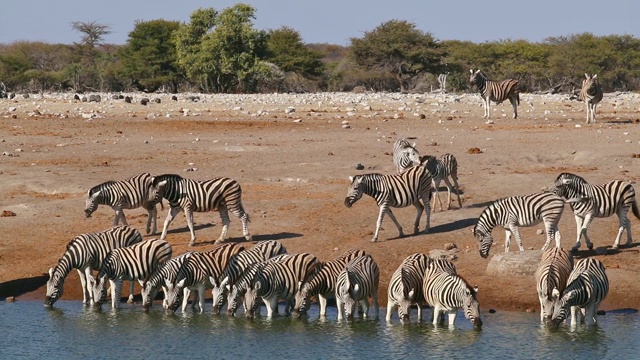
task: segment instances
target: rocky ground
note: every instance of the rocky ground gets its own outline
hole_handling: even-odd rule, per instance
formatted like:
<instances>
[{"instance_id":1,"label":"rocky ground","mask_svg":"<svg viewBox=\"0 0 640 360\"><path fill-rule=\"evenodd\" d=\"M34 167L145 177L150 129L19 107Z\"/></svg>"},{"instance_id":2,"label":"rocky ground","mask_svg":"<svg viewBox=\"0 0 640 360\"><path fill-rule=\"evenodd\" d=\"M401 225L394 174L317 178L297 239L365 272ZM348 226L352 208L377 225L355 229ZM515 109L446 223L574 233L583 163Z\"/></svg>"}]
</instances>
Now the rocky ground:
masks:
<instances>
[{"instance_id":1,"label":"rocky ground","mask_svg":"<svg viewBox=\"0 0 640 360\"><path fill-rule=\"evenodd\" d=\"M244 204L250 215L254 240L279 239L290 252L310 252L322 260L330 260L349 248L361 248L372 254L381 268L380 299L384 305L389 277L405 257L414 252L453 254L459 274L480 287L479 298L482 309L539 310L533 276L486 272L493 255L504 252L502 228L494 230L495 242L489 259L480 258L471 230L480 212L495 198L539 192L562 172L574 172L597 184L617 178L636 183L640 176L640 96L636 94L607 94L598 109L598 123L586 125L584 104L567 100L569 96L521 94L520 119L511 119L509 103L492 107L493 121L485 121L478 95L382 94L323 93L298 95L213 95L179 94L174 102L169 95L132 94L132 104L103 93L99 103L73 100L73 94L35 95L0 101L0 174L0 298L15 296L20 300L44 298L47 269L55 265L69 240L81 233L103 230L111 225L114 211L102 206L89 220L83 217L85 191L106 180L120 180L141 172L178 174L198 180L227 175L242 182ZM414 137L421 154L454 154L458 160L463 206L432 212L430 233L399 237L390 219L385 219L379 243L370 243L378 211L373 199L366 197L349 209L343 203L350 175L371 172L393 173L392 146L398 137ZM616 217L595 220L589 230L596 251L590 252L583 246L577 257L595 256L605 263L612 288L603 304L602 309L640 308L638 293L640 221L631 215L634 245L615 251L610 249L619 226ZM216 213L196 213L197 246L188 248L189 234L182 214L171 225L168 238L176 254L210 249L220 230L220 219ZM568 206L560 223L563 247L568 248L575 242L575 222ZM541 226L521 229L526 249L540 249L545 237L537 234ZM411 232L415 211L413 207L393 210L407 233ZM64 299L81 299L76 273L67 278ZM130 223L143 232L147 213L141 209L126 212ZM232 216L231 241L242 241L240 222ZM446 243L455 243L456 249L444 252ZM166 215L166 209L159 211L160 227ZM151 100L146 106L139 103L144 96ZM200 96L194 102L186 96Z\"/></svg>"}]
</instances>

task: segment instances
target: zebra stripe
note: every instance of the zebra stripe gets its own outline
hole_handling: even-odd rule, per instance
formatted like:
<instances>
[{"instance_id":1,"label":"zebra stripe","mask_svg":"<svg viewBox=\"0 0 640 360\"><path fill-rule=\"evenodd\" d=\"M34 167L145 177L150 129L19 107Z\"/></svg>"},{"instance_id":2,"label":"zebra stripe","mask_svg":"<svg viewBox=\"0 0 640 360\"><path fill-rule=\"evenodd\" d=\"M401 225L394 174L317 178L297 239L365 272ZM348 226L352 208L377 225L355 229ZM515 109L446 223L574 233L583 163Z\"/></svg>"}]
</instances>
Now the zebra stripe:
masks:
<instances>
[{"instance_id":1,"label":"zebra stripe","mask_svg":"<svg viewBox=\"0 0 640 360\"><path fill-rule=\"evenodd\" d=\"M415 165L419 164L419 160L420 155L418 151L415 147L415 142L412 146L406 139L398 139L393 146L393 161L398 173L401 173L407 169Z\"/></svg>"},{"instance_id":2,"label":"zebra stripe","mask_svg":"<svg viewBox=\"0 0 640 360\"><path fill-rule=\"evenodd\" d=\"M172 255L172 248L170 244L163 240L152 239L140 242L131 246L115 249L106 257L98 274L95 278L90 278L95 304L99 308L106 300L106 283L108 279L110 283L112 307L119 308L122 280L134 281L137 280L143 281L149 278L158 267L170 259Z\"/></svg>"},{"instance_id":3,"label":"zebra stripe","mask_svg":"<svg viewBox=\"0 0 640 360\"><path fill-rule=\"evenodd\" d=\"M553 289L554 303L554 309L551 320L556 326L563 322L566 318L569 310L571 307L571 325L578 324L578 317L584 316L587 325L594 325L596 322L596 316L599 305L608 293L609 287L609 282L602 262L593 258L586 258L578 261L575 266L568 279L566 287L562 293L557 289Z\"/></svg>"},{"instance_id":4,"label":"zebra stripe","mask_svg":"<svg viewBox=\"0 0 640 360\"><path fill-rule=\"evenodd\" d=\"M544 252L535 274L535 278L538 296L540 301L541 311L540 310L541 323L546 319L550 319L553 313L553 304L554 300L552 296L553 289L557 289L560 293L564 290L573 267L573 258L570 253L560 248L551 248Z\"/></svg>"},{"instance_id":5,"label":"zebra stripe","mask_svg":"<svg viewBox=\"0 0 640 360\"><path fill-rule=\"evenodd\" d=\"M347 321L353 320L353 315L359 302L362 309L362 318L368 318L368 313L369 307L368 298L372 297L372 305L374 309L374 318L377 319L379 314L378 300L377 295L379 284L380 271L378 266L371 256L367 255L354 258L339 274L336 281L336 290L335 294L338 313L338 320L342 320L344 312Z\"/></svg>"},{"instance_id":6,"label":"zebra stripe","mask_svg":"<svg viewBox=\"0 0 640 360\"><path fill-rule=\"evenodd\" d=\"M64 294L64 281L73 268L77 269L83 291L83 304L93 304L93 299L91 289L87 281L92 275L93 270L100 270L104 260L111 251L117 248L133 245L142 241L142 235L134 228L127 226L117 226L101 232L81 234L77 236L68 243L65 251L55 267L49 269L49 279L47 283L44 305L50 308ZM130 301L132 301L133 285L131 282Z\"/></svg>"},{"instance_id":7,"label":"zebra stripe","mask_svg":"<svg viewBox=\"0 0 640 360\"><path fill-rule=\"evenodd\" d=\"M597 79L597 73L591 76L585 73L585 79L583 80L581 89L578 96L578 100L585 102L587 118L586 123L595 123L596 109L598 103L602 100L603 96L603 91Z\"/></svg>"},{"instance_id":8,"label":"zebra stripe","mask_svg":"<svg viewBox=\"0 0 640 360\"><path fill-rule=\"evenodd\" d=\"M462 309L466 318L472 323L475 328L480 328L482 325L477 298L477 285L474 289L460 276L448 270L444 270L440 267L446 262L432 262L428 267L424 277L423 290L425 300L427 304L433 307L433 324L436 325L440 322L442 313L448 313L448 323L451 327L454 324L458 309Z\"/></svg>"},{"instance_id":9,"label":"zebra stripe","mask_svg":"<svg viewBox=\"0 0 640 360\"><path fill-rule=\"evenodd\" d=\"M432 190L432 178L428 171L422 166L415 166L399 174L385 175L377 173L358 175L349 178L351 182L344 202L347 207L351 207L356 202L365 194L373 197L380 208L376 226L376 230L371 242L377 242L384 215L387 214L395 224L399 232L399 238L404 236L403 230L390 208L400 208L415 205L417 212L414 228L415 235L419 232L419 222L424 209L426 213L426 221L425 232L428 232L430 225L430 198Z\"/></svg>"},{"instance_id":10,"label":"zebra stripe","mask_svg":"<svg viewBox=\"0 0 640 360\"><path fill-rule=\"evenodd\" d=\"M556 179L549 191L554 193L563 198L570 204L575 216L577 232L577 239L575 244L572 248L572 252L576 252L581 244L580 240L583 235L589 250L594 249L586 230L594 218L605 218L617 213L619 221L619 229L612 248L617 250L625 228L627 235L627 246L632 243L631 223L628 218L628 214L630 207L636 217L640 220L640 213L635 196L635 190L630 183L619 180L614 180L604 184L592 185L580 176L568 173L561 173Z\"/></svg>"},{"instance_id":11,"label":"zebra stripe","mask_svg":"<svg viewBox=\"0 0 640 360\"><path fill-rule=\"evenodd\" d=\"M290 302L294 299L300 279L296 277L298 270L292 262L282 261L273 261L269 260L262 263L251 266L245 277L234 286L234 293L244 293L244 300L245 316L248 318L253 318L255 314L260 312L258 298L262 298L267 310L267 316L272 317L274 313L277 313L278 301L282 299Z\"/></svg>"},{"instance_id":12,"label":"zebra stripe","mask_svg":"<svg viewBox=\"0 0 640 360\"><path fill-rule=\"evenodd\" d=\"M280 242L273 240L257 242L252 248L238 253L230 258L227 265L221 275L216 282L212 281L213 287L212 291L213 303L213 313L218 314L227 300L227 294L245 270L252 264L263 262L270 258L278 255L287 253L286 249Z\"/></svg>"},{"instance_id":13,"label":"zebra stripe","mask_svg":"<svg viewBox=\"0 0 640 360\"><path fill-rule=\"evenodd\" d=\"M327 301L329 297L335 297L335 286L338 275L348 264L352 260L357 257L369 255L365 251L357 249L352 249L345 252L333 260L319 265L318 270L311 278L302 285L296 295L293 316L297 317L302 313L306 312L310 306L310 297L317 295L320 308L320 317L326 316Z\"/></svg>"},{"instance_id":14,"label":"zebra stripe","mask_svg":"<svg viewBox=\"0 0 640 360\"><path fill-rule=\"evenodd\" d=\"M487 76L482 72L479 69L475 71L471 69L470 82L471 86L475 85L478 90L483 102L484 110L483 118L490 118L490 102L492 101L499 104L508 99L513 107L513 118L517 120L517 107L520 101L519 94L519 84L517 80L511 79L504 80L500 82L496 82L489 80Z\"/></svg>"},{"instance_id":15,"label":"zebra stripe","mask_svg":"<svg viewBox=\"0 0 640 360\"><path fill-rule=\"evenodd\" d=\"M160 266L153 272L148 281L143 281L141 293L142 299L142 304L145 311L149 309L152 305L152 303L156 296L158 290L162 285L164 294L163 307L167 310L167 294L168 292L167 283L171 284L174 283L180 268L183 264L193 253L191 252L187 252L174 258L172 258Z\"/></svg>"},{"instance_id":16,"label":"zebra stripe","mask_svg":"<svg viewBox=\"0 0 640 360\"><path fill-rule=\"evenodd\" d=\"M391 322L392 311L397 308L399 318L404 322L409 322L410 306L416 304L418 311L418 317L421 322L422 318L422 306L425 303L422 289L424 280L424 275L431 260L427 255L420 253L416 253L405 258L401 264L392 275L388 289L388 293L386 321Z\"/></svg>"},{"instance_id":17,"label":"zebra stripe","mask_svg":"<svg viewBox=\"0 0 640 360\"><path fill-rule=\"evenodd\" d=\"M560 247L561 236L559 231L558 224L564 209L564 199L554 194L546 192L520 196L509 197L497 200L488 206L481 214L473 230L474 235L480 243L480 254L484 259L488 256L493 240L491 233L496 226L503 226L506 233L505 252L509 251L512 233L514 235L520 251L524 251L518 227L529 227L543 222L546 234L546 241L541 250L545 251L555 237L556 247Z\"/></svg>"},{"instance_id":18,"label":"zebra stripe","mask_svg":"<svg viewBox=\"0 0 640 360\"><path fill-rule=\"evenodd\" d=\"M454 155L448 153L443 155L438 159L433 156L427 155L420 157L420 163L427 168L433 179L433 184L435 195L432 206L435 210L435 204L436 198L439 203L441 212L443 209L442 202L439 196L439 186L441 181L444 181L448 192L447 210L450 210L451 198L451 189L452 187L449 178L450 176L453 181L459 206L459 208L462 208L459 192L458 178L457 174L458 162Z\"/></svg>"},{"instance_id":19,"label":"zebra stripe","mask_svg":"<svg viewBox=\"0 0 640 360\"><path fill-rule=\"evenodd\" d=\"M115 227L121 220L123 225L128 225L123 209L134 209L142 206L148 213L146 228L146 234L157 233L157 210L156 203L149 201L148 190L152 179L150 173L142 173L122 181L108 181L93 187L87 193L84 213L86 218L91 217L92 213L96 211L99 205L108 205L116 212L113 221Z\"/></svg>"},{"instance_id":20,"label":"zebra stripe","mask_svg":"<svg viewBox=\"0 0 640 360\"><path fill-rule=\"evenodd\" d=\"M163 198L169 202L171 208L165 220L161 240L166 239L168 226L180 211L184 211L191 236L190 246L194 244L196 238L193 226L193 212L201 212L218 211L223 224L221 234L215 243L219 243L227 239L227 234L230 221L228 211L230 211L240 219L242 223L244 237L248 242L252 238L248 228L249 216L244 210L241 199L242 192L240 184L235 180L222 177L209 180L200 181L183 178L179 175L166 174L153 177L148 196L155 202L159 202Z\"/></svg>"}]
</instances>

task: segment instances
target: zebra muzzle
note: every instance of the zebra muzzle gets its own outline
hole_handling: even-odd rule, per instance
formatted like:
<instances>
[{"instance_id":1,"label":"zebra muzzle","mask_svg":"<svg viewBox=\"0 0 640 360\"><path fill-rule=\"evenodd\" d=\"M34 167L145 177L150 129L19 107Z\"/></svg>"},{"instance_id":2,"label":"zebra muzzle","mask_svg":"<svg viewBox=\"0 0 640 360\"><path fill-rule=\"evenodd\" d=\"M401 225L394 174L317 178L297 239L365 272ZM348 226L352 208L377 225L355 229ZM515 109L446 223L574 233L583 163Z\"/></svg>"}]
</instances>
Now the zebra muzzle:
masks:
<instances>
[{"instance_id":1,"label":"zebra muzzle","mask_svg":"<svg viewBox=\"0 0 640 360\"><path fill-rule=\"evenodd\" d=\"M347 197L346 199L345 197L344 203L347 208L350 208L353 204L353 203L349 197Z\"/></svg>"}]
</instances>

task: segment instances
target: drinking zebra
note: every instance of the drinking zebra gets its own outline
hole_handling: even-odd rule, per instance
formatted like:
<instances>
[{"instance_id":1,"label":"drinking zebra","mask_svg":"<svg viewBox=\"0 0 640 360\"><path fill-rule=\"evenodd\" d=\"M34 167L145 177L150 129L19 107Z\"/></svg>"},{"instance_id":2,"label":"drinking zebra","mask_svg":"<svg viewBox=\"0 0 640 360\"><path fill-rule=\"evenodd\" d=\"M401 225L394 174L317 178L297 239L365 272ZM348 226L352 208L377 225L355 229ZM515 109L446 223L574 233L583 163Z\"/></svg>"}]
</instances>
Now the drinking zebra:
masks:
<instances>
[{"instance_id":1,"label":"drinking zebra","mask_svg":"<svg viewBox=\"0 0 640 360\"><path fill-rule=\"evenodd\" d=\"M581 237L584 236L588 249L592 251L593 245L588 236L587 231L588 227L594 218L604 218L617 214L619 221L619 229L612 248L618 249L623 232L626 228L627 238L626 245L630 245L632 241L631 225L628 216L629 209L631 208L636 218L640 219L640 213L635 196L635 190L631 184L620 180L614 180L607 183L596 185L589 184L586 180L579 176L569 173L561 173L548 190L567 200L570 204L575 216L577 232L577 239L575 244L572 248L572 252L576 252L581 245Z\"/></svg>"},{"instance_id":2,"label":"drinking zebra","mask_svg":"<svg viewBox=\"0 0 640 360\"><path fill-rule=\"evenodd\" d=\"M86 201L84 212L86 218L91 217L92 213L97 210L99 205L108 205L116 212L113 221L114 227L121 221L123 225L128 225L123 209L134 209L142 206L148 213L146 228L146 234L157 233L157 209L156 202L149 201L148 191L152 178L149 173L142 173L122 181L108 181L93 187L87 193Z\"/></svg>"},{"instance_id":3,"label":"drinking zebra","mask_svg":"<svg viewBox=\"0 0 640 360\"><path fill-rule=\"evenodd\" d=\"M379 285L379 280L380 274L379 267L370 255L355 258L340 272L336 280L336 290L335 294L338 313L338 320L343 320L343 312L348 322L352 321L358 302L361 305L363 318L368 318L368 313L369 307L368 298L372 297L372 305L374 309L374 318L377 319L379 314L379 310L377 294Z\"/></svg>"},{"instance_id":4,"label":"drinking zebra","mask_svg":"<svg viewBox=\"0 0 640 360\"><path fill-rule=\"evenodd\" d=\"M223 177L200 181L183 178L179 175L166 174L153 177L149 190L149 200L157 203L163 198L169 202L171 208L165 221L160 239L166 239L168 227L171 222L179 212L184 211L191 236L189 246L193 245L196 239L193 224L193 212L199 212L218 211L223 224L221 234L215 243L220 243L226 239L230 221L228 211L230 211L238 217L242 223L244 237L248 242L252 238L248 228L249 216L244 210L241 199L242 191L239 183L235 180Z\"/></svg>"},{"instance_id":5,"label":"drinking zebra","mask_svg":"<svg viewBox=\"0 0 640 360\"><path fill-rule=\"evenodd\" d=\"M335 297L335 286L338 275L354 258L368 255L365 251L357 249L352 249L346 251L335 259L319 265L319 269L311 278L302 285L296 295L293 316L297 317L302 313L306 312L310 306L310 297L317 296L320 309L319 313L321 317L326 316L327 301L329 297Z\"/></svg>"},{"instance_id":6,"label":"drinking zebra","mask_svg":"<svg viewBox=\"0 0 640 360\"><path fill-rule=\"evenodd\" d=\"M505 247L505 252L509 251L512 233L514 235L520 251L524 251L518 227L522 226L527 227L544 222L546 241L541 250L545 251L555 237L556 247L560 247L561 238L558 226L559 221L564 210L564 199L554 194L546 192L521 196L509 197L497 200L488 206L481 214L476 225L473 229L473 233L480 243L480 255L484 258L488 257L489 251L493 242L492 231L496 226L503 226L506 232Z\"/></svg>"},{"instance_id":7,"label":"drinking zebra","mask_svg":"<svg viewBox=\"0 0 640 360\"><path fill-rule=\"evenodd\" d=\"M535 274L536 286L541 308L540 313L541 323L547 319L551 319L553 312L553 306L554 300L552 294L554 289L557 289L560 293L564 290L573 267L573 258L570 253L560 248L551 248L544 252Z\"/></svg>"},{"instance_id":8,"label":"drinking zebra","mask_svg":"<svg viewBox=\"0 0 640 360\"><path fill-rule=\"evenodd\" d=\"M249 265L261 262L275 256L287 253L286 249L280 242L273 240L269 240L259 242L249 249L238 253L230 258L226 267L217 281L210 280L213 285L212 293L213 301L213 313L218 314L226 302L228 293L238 279Z\"/></svg>"},{"instance_id":9,"label":"drinking zebra","mask_svg":"<svg viewBox=\"0 0 640 360\"><path fill-rule=\"evenodd\" d=\"M164 294L163 305L166 310L168 307L167 302L168 284L173 284L180 268L185 261L194 253L191 252L187 252L170 259L158 267L152 274L147 281L141 281L142 291L141 289L142 304L145 311L149 310L160 286L163 287Z\"/></svg>"},{"instance_id":10,"label":"drinking zebra","mask_svg":"<svg viewBox=\"0 0 640 360\"><path fill-rule=\"evenodd\" d=\"M415 147L415 142L413 145L408 142L407 139L399 139L394 143L393 150L393 161L398 173L401 173L407 169L415 165L419 164L419 160L420 155L418 151Z\"/></svg>"},{"instance_id":11,"label":"drinking zebra","mask_svg":"<svg viewBox=\"0 0 640 360\"><path fill-rule=\"evenodd\" d=\"M597 79L597 73L591 76L585 73L585 79L583 80L581 89L578 96L578 100L585 102L587 118L586 123L595 123L596 108L598 103L602 100L603 96L603 91Z\"/></svg>"},{"instance_id":12,"label":"drinking zebra","mask_svg":"<svg viewBox=\"0 0 640 360\"><path fill-rule=\"evenodd\" d=\"M430 262L425 273L423 287L423 293L426 303L433 308L433 324L437 325L445 319L439 315L443 313L448 313L448 323L451 327L454 324L458 309L462 309L466 318L470 321L475 328L481 328L482 322L480 317L479 306L477 299L477 286L473 288L460 276L448 269L449 264L441 262ZM446 264L444 268L441 265Z\"/></svg>"},{"instance_id":13,"label":"drinking zebra","mask_svg":"<svg viewBox=\"0 0 640 360\"><path fill-rule=\"evenodd\" d=\"M594 258L585 258L576 262L575 266L570 275L565 288L561 293L557 288L553 290L554 303L553 304L553 313L551 320L556 326L564 321L570 308L571 308L571 325L575 325L579 322L578 317L584 316L587 325L594 325L596 322L596 316L599 305L607 295L609 288L609 282L602 262Z\"/></svg>"},{"instance_id":14,"label":"drinking zebra","mask_svg":"<svg viewBox=\"0 0 640 360\"><path fill-rule=\"evenodd\" d=\"M374 236L370 242L377 242L384 215L387 214L395 224L399 232L399 238L404 236L403 230L392 211L391 207L400 208L412 205L416 206L417 214L414 226L414 234L419 233L419 222L424 209L426 213L426 221L425 232L428 232L430 225L430 200L432 189L432 178L429 172L422 166L415 166L399 174L386 175L373 173L349 177L351 182L344 202L347 207L351 207L356 202L365 194L373 197L380 208Z\"/></svg>"},{"instance_id":15,"label":"drinking zebra","mask_svg":"<svg viewBox=\"0 0 640 360\"><path fill-rule=\"evenodd\" d=\"M172 249L170 244L163 240L151 239L126 247L114 249L105 259L101 268L98 274L95 278L90 278L95 306L100 307L106 300L106 285L107 279L110 283L112 308L119 308L121 289L123 280L131 281L148 279L159 266L169 260L172 255Z\"/></svg>"},{"instance_id":16,"label":"drinking zebra","mask_svg":"<svg viewBox=\"0 0 640 360\"><path fill-rule=\"evenodd\" d=\"M402 322L408 322L409 318L411 305L417 305L418 313L418 319L422 321L422 307L425 303L422 289L424 280L424 275L431 260L427 255L420 253L415 253L405 258L401 264L392 275L388 289L388 293L386 321L391 322L392 311L397 307L398 316Z\"/></svg>"},{"instance_id":17,"label":"drinking zebra","mask_svg":"<svg viewBox=\"0 0 640 360\"><path fill-rule=\"evenodd\" d=\"M508 99L513 107L513 118L517 120L517 107L520 101L519 94L519 84L517 80L509 79L498 82L492 81L482 72L479 69L475 71L471 68L470 82L471 86L475 85L478 90L483 102L484 110L483 118L490 118L490 101L500 104L504 101Z\"/></svg>"},{"instance_id":18,"label":"drinking zebra","mask_svg":"<svg viewBox=\"0 0 640 360\"><path fill-rule=\"evenodd\" d=\"M127 226L117 226L101 232L81 234L77 236L68 243L65 251L55 267L49 269L49 279L47 283L44 305L50 308L64 294L64 281L73 268L77 269L83 293L83 304L88 305L93 303L92 292L87 280L91 278L93 269L97 271L102 267L103 261L113 249L132 245L142 241L142 235L134 228ZM130 295L133 293L133 283L131 283ZM128 300L132 301L131 295Z\"/></svg>"},{"instance_id":19,"label":"drinking zebra","mask_svg":"<svg viewBox=\"0 0 640 360\"><path fill-rule=\"evenodd\" d=\"M457 160L454 155L448 153L443 155L438 159L430 155L421 156L419 162L426 167L432 177L433 184L435 195L433 202L432 208L435 209L435 204L436 198L439 203L441 212L443 209L442 203L439 195L439 186L441 181L444 181L448 192L447 210L450 210L451 198L451 184L448 178L450 177L453 181L459 206L459 208L462 208L458 182L457 169L458 165Z\"/></svg>"}]
</instances>

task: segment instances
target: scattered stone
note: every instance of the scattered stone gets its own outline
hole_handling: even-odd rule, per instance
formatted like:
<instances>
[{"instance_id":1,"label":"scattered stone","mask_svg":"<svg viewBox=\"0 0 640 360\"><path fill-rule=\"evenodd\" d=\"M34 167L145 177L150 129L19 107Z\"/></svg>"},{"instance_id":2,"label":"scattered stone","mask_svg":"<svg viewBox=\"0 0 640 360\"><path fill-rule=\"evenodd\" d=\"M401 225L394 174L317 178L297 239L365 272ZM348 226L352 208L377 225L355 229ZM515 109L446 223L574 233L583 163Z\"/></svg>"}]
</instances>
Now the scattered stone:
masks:
<instances>
[{"instance_id":1,"label":"scattered stone","mask_svg":"<svg viewBox=\"0 0 640 360\"><path fill-rule=\"evenodd\" d=\"M447 250L457 249L457 247L455 243L445 243L444 245L444 249Z\"/></svg>"},{"instance_id":2,"label":"scattered stone","mask_svg":"<svg viewBox=\"0 0 640 360\"><path fill-rule=\"evenodd\" d=\"M419 118L422 119L426 119L426 115L421 113L420 115L419 113Z\"/></svg>"},{"instance_id":3,"label":"scattered stone","mask_svg":"<svg viewBox=\"0 0 640 360\"><path fill-rule=\"evenodd\" d=\"M297 110L294 107L290 106L286 108L285 111L286 114L294 113Z\"/></svg>"},{"instance_id":4,"label":"scattered stone","mask_svg":"<svg viewBox=\"0 0 640 360\"><path fill-rule=\"evenodd\" d=\"M477 154L484 153L477 147L472 147L474 148L469 148L467 151L468 154Z\"/></svg>"},{"instance_id":5,"label":"scattered stone","mask_svg":"<svg viewBox=\"0 0 640 360\"><path fill-rule=\"evenodd\" d=\"M88 102L94 102L98 103L101 102L101 96L99 95L93 94L89 96Z\"/></svg>"},{"instance_id":6,"label":"scattered stone","mask_svg":"<svg viewBox=\"0 0 640 360\"><path fill-rule=\"evenodd\" d=\"M292 121L295 123L301 123L302 121L302 119L297 119Z\"/></svg>"},{"instance_id":7,"label":"scattered stone","mask_svg":"<svg viewBox=\"0 0 640 360\"><path fill-rule=\"evenodd\" d=\"M171 99L174 101L178 101L178 99L176 95L172 95Z\"/></svg>"},{"instance_id":8,"label":"scattered stone","mask_svg":"<svg viewBox=\"0 0 640 360\"><path fill-rule=\"evenodd\" d=\"M525 312L530 313L535 313L535 309L531 308L527 308L526 307Z\"/></svg>"},{"instance_id":9,"label":"scattered stone","mask_svg":"<svg viewBox=\"0 0 640 360\"><path fill-rule=\"evenodd\" d=\"M78 94L74 94L73 100L74 99L75 101L79 101L81 100Z\"/></svg>"},{"instance_id":10,"label":"scattered stone","mask_svg":"<svg viewBox=\"0 0 640 360\"><path fill-rule=\"evenodd\" d=\"M358 170L364 170L365 166L359 163L357 165L356 163L355 169Z\"/></svg>"},{"instance_id":11,"label":"scattered stone","mask_svg":"<svg viewBox=\"0 0 640 360\"><path fill-rule=\"evenodd\" d=\"M16 213L13 212L8 210L4 210L0 215L0 217L12 217L16 216Z\"/></svg>"},{"instance_id":12,"label":"scattered stone","mask_svg":"<svg viewBox=\"0 0 640 360\"><path fill-rule=\"evenodd\" d=\"M349 129L351 128L349 124L345 124L341 126L343 127L341 128L345 129Z\"/></svg>"},{"instance_id":13,"label":"scattered stone","mask_svg":"<svg viewBox=\"0 0 640 360\"><path fill-rule=\"evenodd\" d=\"M127 95L124 99L125 103L132 103L132 97L128 96Z\"/></svg>"},{"instance_id":14,"label":"scattered stone","mask_svg":"<svg viewBox=\"0 0 640 360\"><path fill-rule=\"evenodd\" d=\"M146 105L145 106L149 103L149 99L147 98L143 98L140 100L140 104L142 105Z\"/></svg>"},{"instance_id":15,"label":"scattered stone","mask_svg":"<svg viewBox=\"0 0 640 360\"><path fill-rule=\"evenodd\" d=\"M531 251L514 251L495 254L491 259L487 267L486 273L490 275L511 276L533 276L539 264L542 254L542 250L533 250Z\"/></svg>"},{"instance_id":16,"label":"scattered stone","mask_svg":"<svg viewBox=\"0 0 640 360\"><path fill-rule=\"evenodd\" d=\"M154 100L152 100L156 103L160 104L161 103L161 99L159 98L154 98Z\"/></svg>"},{"instance_id":17,"label":"scattered stone","mask_svg":"<svg viewBox=\"0 0 640 360\"><path fill-rule=\"evenodd\" d=\"M496 312L496 310L494 309L490 309L487 311L491 314L497 313Z\"/></svg>"},{"instance_id":18,"label":"scattered stone","mask_svg":"<svg viewBox=\"0 0 640 360\"><path fill-rule=\"evenodd\" d=\"M537 235L542 235L544 234L544 230L540 229L539 228L536 232Z\"/></svg>"}]
</instances>

